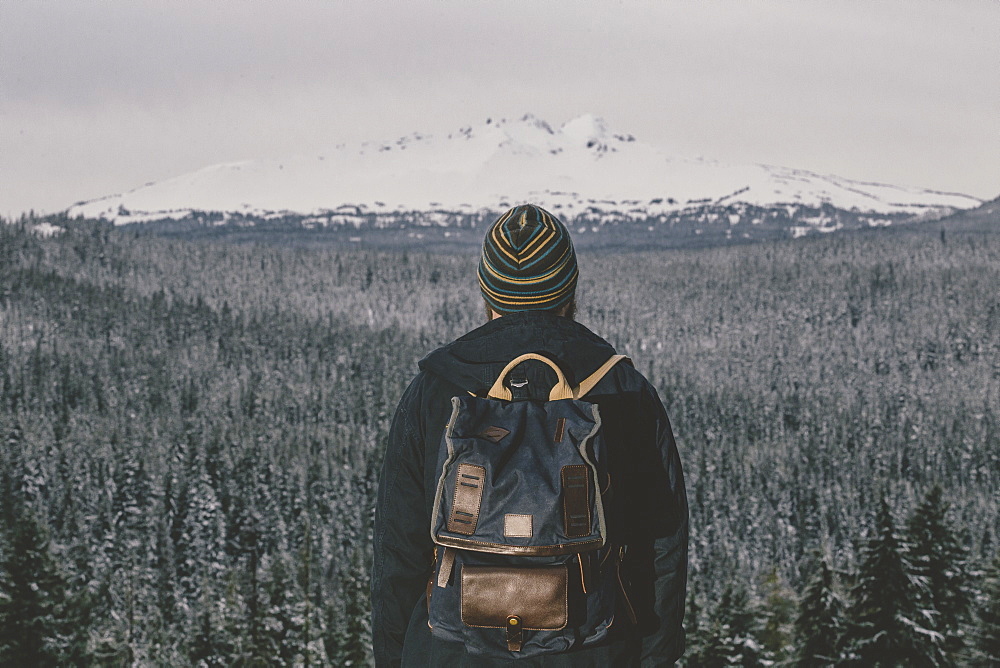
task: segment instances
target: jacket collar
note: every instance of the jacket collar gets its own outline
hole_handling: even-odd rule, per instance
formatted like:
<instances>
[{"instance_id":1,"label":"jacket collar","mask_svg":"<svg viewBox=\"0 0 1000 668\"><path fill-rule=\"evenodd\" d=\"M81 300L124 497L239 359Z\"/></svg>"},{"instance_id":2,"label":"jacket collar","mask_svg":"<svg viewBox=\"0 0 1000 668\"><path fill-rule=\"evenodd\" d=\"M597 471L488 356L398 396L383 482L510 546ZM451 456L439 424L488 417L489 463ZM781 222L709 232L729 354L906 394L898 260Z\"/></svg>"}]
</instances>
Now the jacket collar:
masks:
<instances>
[{"instance_id":1,"label":"jacket collar","mask_svg":"<svg viewBox=\"0 0 1000 668\"><path fill-rule=\"evenodd\" d=\"M563 371L572 386L592 373L616 351L610 344L578 322L541 311L524 311L503 316L491 321L427 355L419 364L420 368L438 375L468 391L480 393L489 388L507 363L519 355L528 352L540 353L555 361Z\"/></svg>"}]
</instances>

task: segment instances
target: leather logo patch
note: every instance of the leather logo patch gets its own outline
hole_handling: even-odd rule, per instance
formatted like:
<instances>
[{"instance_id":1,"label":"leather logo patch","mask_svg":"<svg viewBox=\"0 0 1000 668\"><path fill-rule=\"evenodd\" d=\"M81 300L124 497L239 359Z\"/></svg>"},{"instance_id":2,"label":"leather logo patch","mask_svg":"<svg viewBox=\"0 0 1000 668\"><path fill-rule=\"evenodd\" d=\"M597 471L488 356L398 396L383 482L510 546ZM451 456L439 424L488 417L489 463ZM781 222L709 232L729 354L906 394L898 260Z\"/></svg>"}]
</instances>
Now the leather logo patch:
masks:
<instances>
[{"instance_id":1,"label":"leather logo patch","mask_svg":"<svg viewBox=\"0 0 1000 668\"><path fill-rule=\"evenodd\" d=\"M506 514L504 518L504 533L505 537L531 537L533 532L532 529L532 515L518 514Z\"/></svg>"},{"instance_id":2,"label":"leather logo patch","mask_svg":"<svg viewBox=\"0 0 1000 668\"><path fill-rule=\"evenodd\" d=\"M495 426L491 426L478 435L480 437L491 441L495 443L498 443L511 432L508 430Z\"/></svg>"}]
</instances>

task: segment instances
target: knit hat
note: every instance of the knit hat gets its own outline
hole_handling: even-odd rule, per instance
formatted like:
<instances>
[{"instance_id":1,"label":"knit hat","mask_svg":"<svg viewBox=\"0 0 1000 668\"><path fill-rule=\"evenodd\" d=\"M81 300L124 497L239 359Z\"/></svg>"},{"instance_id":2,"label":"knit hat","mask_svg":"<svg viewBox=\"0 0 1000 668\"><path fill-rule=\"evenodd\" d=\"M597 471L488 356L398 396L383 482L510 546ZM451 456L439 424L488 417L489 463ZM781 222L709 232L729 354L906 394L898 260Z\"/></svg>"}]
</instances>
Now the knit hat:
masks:
<instances>
[{"instance_id":1,"label":"knit hat","mask_svg":"<svg viewBox=\"0 0 1000 668\"><path fill-rule=\"evenodd\" d=\"M530 310L555 310L569 303L574 298L578 275L577 261L568 230L556 217L539 207L530 204L515 207L498 218L487 231L478 272L482 294L491 308L501 314Z\"/></svg>"}]
</instances>

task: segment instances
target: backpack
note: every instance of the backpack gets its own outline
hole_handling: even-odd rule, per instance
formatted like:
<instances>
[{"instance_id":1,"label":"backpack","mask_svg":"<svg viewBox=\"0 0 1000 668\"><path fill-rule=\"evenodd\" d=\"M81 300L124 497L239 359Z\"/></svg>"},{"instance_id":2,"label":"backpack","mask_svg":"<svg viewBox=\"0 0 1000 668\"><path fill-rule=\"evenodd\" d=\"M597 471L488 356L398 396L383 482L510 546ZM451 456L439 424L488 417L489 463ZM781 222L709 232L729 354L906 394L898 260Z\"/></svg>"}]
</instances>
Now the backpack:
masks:
<instances>
[{"instance_id":1,"label":"backpack","mask_svg":"<svg viewBox=\"0 0 1000 668\"><path fill-rule=\"evenodd\" d=\"M607 456L598 405L580 400L624 355L615 355L576 388L571 388L557 365L547 358L530 352L509 362L485 397L457 396L438 451L440 476L434 499L430 530L435 547L435 561L427 592L429 625L435 637L464 644L469 653L501 658L521 658L559 652L602 641L613 624L619 597L635 623L618 570L626 548L609 543L607 521L612 517ZM515 400L503 381L516 365L531 358L545 363L554 370L558 379L547 401Z\"/></svg>"}]
</instances>

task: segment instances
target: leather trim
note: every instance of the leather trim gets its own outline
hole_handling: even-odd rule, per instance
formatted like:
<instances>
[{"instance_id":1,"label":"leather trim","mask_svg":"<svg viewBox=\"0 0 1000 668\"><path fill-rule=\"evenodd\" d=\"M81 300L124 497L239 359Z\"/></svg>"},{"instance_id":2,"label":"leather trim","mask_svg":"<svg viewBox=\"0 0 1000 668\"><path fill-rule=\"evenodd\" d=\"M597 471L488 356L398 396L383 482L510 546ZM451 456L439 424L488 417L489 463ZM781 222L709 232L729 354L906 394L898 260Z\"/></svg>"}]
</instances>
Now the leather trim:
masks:
<instances>
[{"instance_id":1,"label":"leather trim","mask_svg":"<svg viewBox=\"0 0 1000 668\"><path fill-rule=\"evenodd\" d=\"M429 623L429 618L431 607L431 599L435 582L434 573L438 557L438 548L435 548L432 555L431 574L427 581L425 593L425 597L428 616L428 625Z\"/></svg>"},{"instance_id":2,"label":"leather trim","mask_svg":"<svg viewBox=\"0 0 1000 668\"><path fill-rule=\"evenodd\" d=\"M593 581L593 567L592 560L594 557L593 552L581 553L577 555L577 561L579 568L581 586L583 593L587 594Z\"/></svg>"},{"instance_id":3,"label":"leather trim","mask_svg":"<svg viewBox=\"0 0 1000 668\"><path fill-rule=\"evenodd\" d=\"M556 373L557 381L549 393L549 400L554 401L574 398L574 390L569 386L561 369L551 360L541 355L533 353L527 353L517 357L506 365L489 391L487 396L491 398L511 401L513 397L511 391L504 384L505 377L517 366L524 361L531 359L540 361L546 364Z\"/></svg>"},{"instance_id":4,"label":"leather trim","mask_svg":"<svg viewBox=\"0 0 1000 668\"><path fill-rule=\"evenodd\" d=\"M590 498L590 473L587 465L568 465L562 467L561 473L563 496L564 527L566 536L570 538L588 536L591 532Z\"/></svg>"},{"instance_id":5,"label":"leather trim","mask_svg":"<svg viewBox=\"0 0 1000 668\"><path fill-rule=\"evenodd\" d=\"M565 417L561 417L557 419L555 432L554 435L553 440L556 444L562 441L564 434L566 419Z\"/></svg>"},{"instance_id":6,"label":"leather trim","mask_svg":"<svg viewBox=\"0 0 1000 668\"><path fill-rule=\"evenodd\" d=\"M613 355L590 376L583 380L577 387L573 389L573 397L579 399L584 396L597 385L600 380L609 372L614 365L621 361L626 361L631 362L626 355Z\"/></svg>"},{"instance_id":7,"label":"leather trim","mask_svg":"<svg viewBox=\"0 0 1000 668\"><path fill-rule=\"evenodd\" d=\"M516 615L510 615L506 621L506 638L508 651L515 652L521 651L523 645L524 627L520 617Z\"/></svg>"},{"instance_id":8,"label":"leather trim","mask_svg":"<svg viewBox=\"0 0 1000 668\"><path fill-rule=\"evenodd\" d=\"M529 630L558 630L566 627L568 619L568 571L565 565L525 568L475 566L463 566L461 570L461 618L466 626L481 628L510 628L510 619L516 616L518 627Z\"/></svg>"},{"instance_id":9,"label":"leather trim","mask_svg":"<svg viewBox=\"0 0 1000 668\"><path fill-rule=\"evenodd\" d=\"M455 549L450 550L446 547L441 547L441 559L437 577L437 583L438 587L445 588L450 580L454 566L455 558Z\"/></svg>"},{"instance_id":10,"label":"leather trim","mask_svg":"<svg viewBox=\"0 0 1000 668\"><path fill-rule=\"evenodd\" d=\"M449 532L471 535L475 533L477 524L486 472L485 467L463 463L457 467L451 514L448 521L447 528Z\"/></svg>"},{"instance_id":11,"label":"leather trim","mask_svg":"<svg viewBox=\"0 0 1000 668\"><path fill-rule=\"evenodd\" d=\"M460 548L473 551L497 554L532 556L556 556L600 549L602 542L600 538L570 543L536 546L522 546L501 544L449 536L438 535L434 538L438 545Z\"/></svg>"},{"instance_id":12,"label":"leather trim","mask_svg":"<svg viewBox=\"0 0 1000 668\"><path fill-rule=\"evenodd\" d=\"M496 426L490 426L481 433L478 436L494 443L498 443L510 433L509 430Z\"/></svg>"},{"instance_id":13,"label":"leather trim","mask_svg":"<svg viewBox=\"0 0 1000 668\"><path fill-rule=\"evenodd\" d=\"M431 607L431 599L433 591L434 584L434 580L433 576L428 579L425 591L425 598L426 608L428 616L428 624Z\"/></svg>"}]
</instances>

